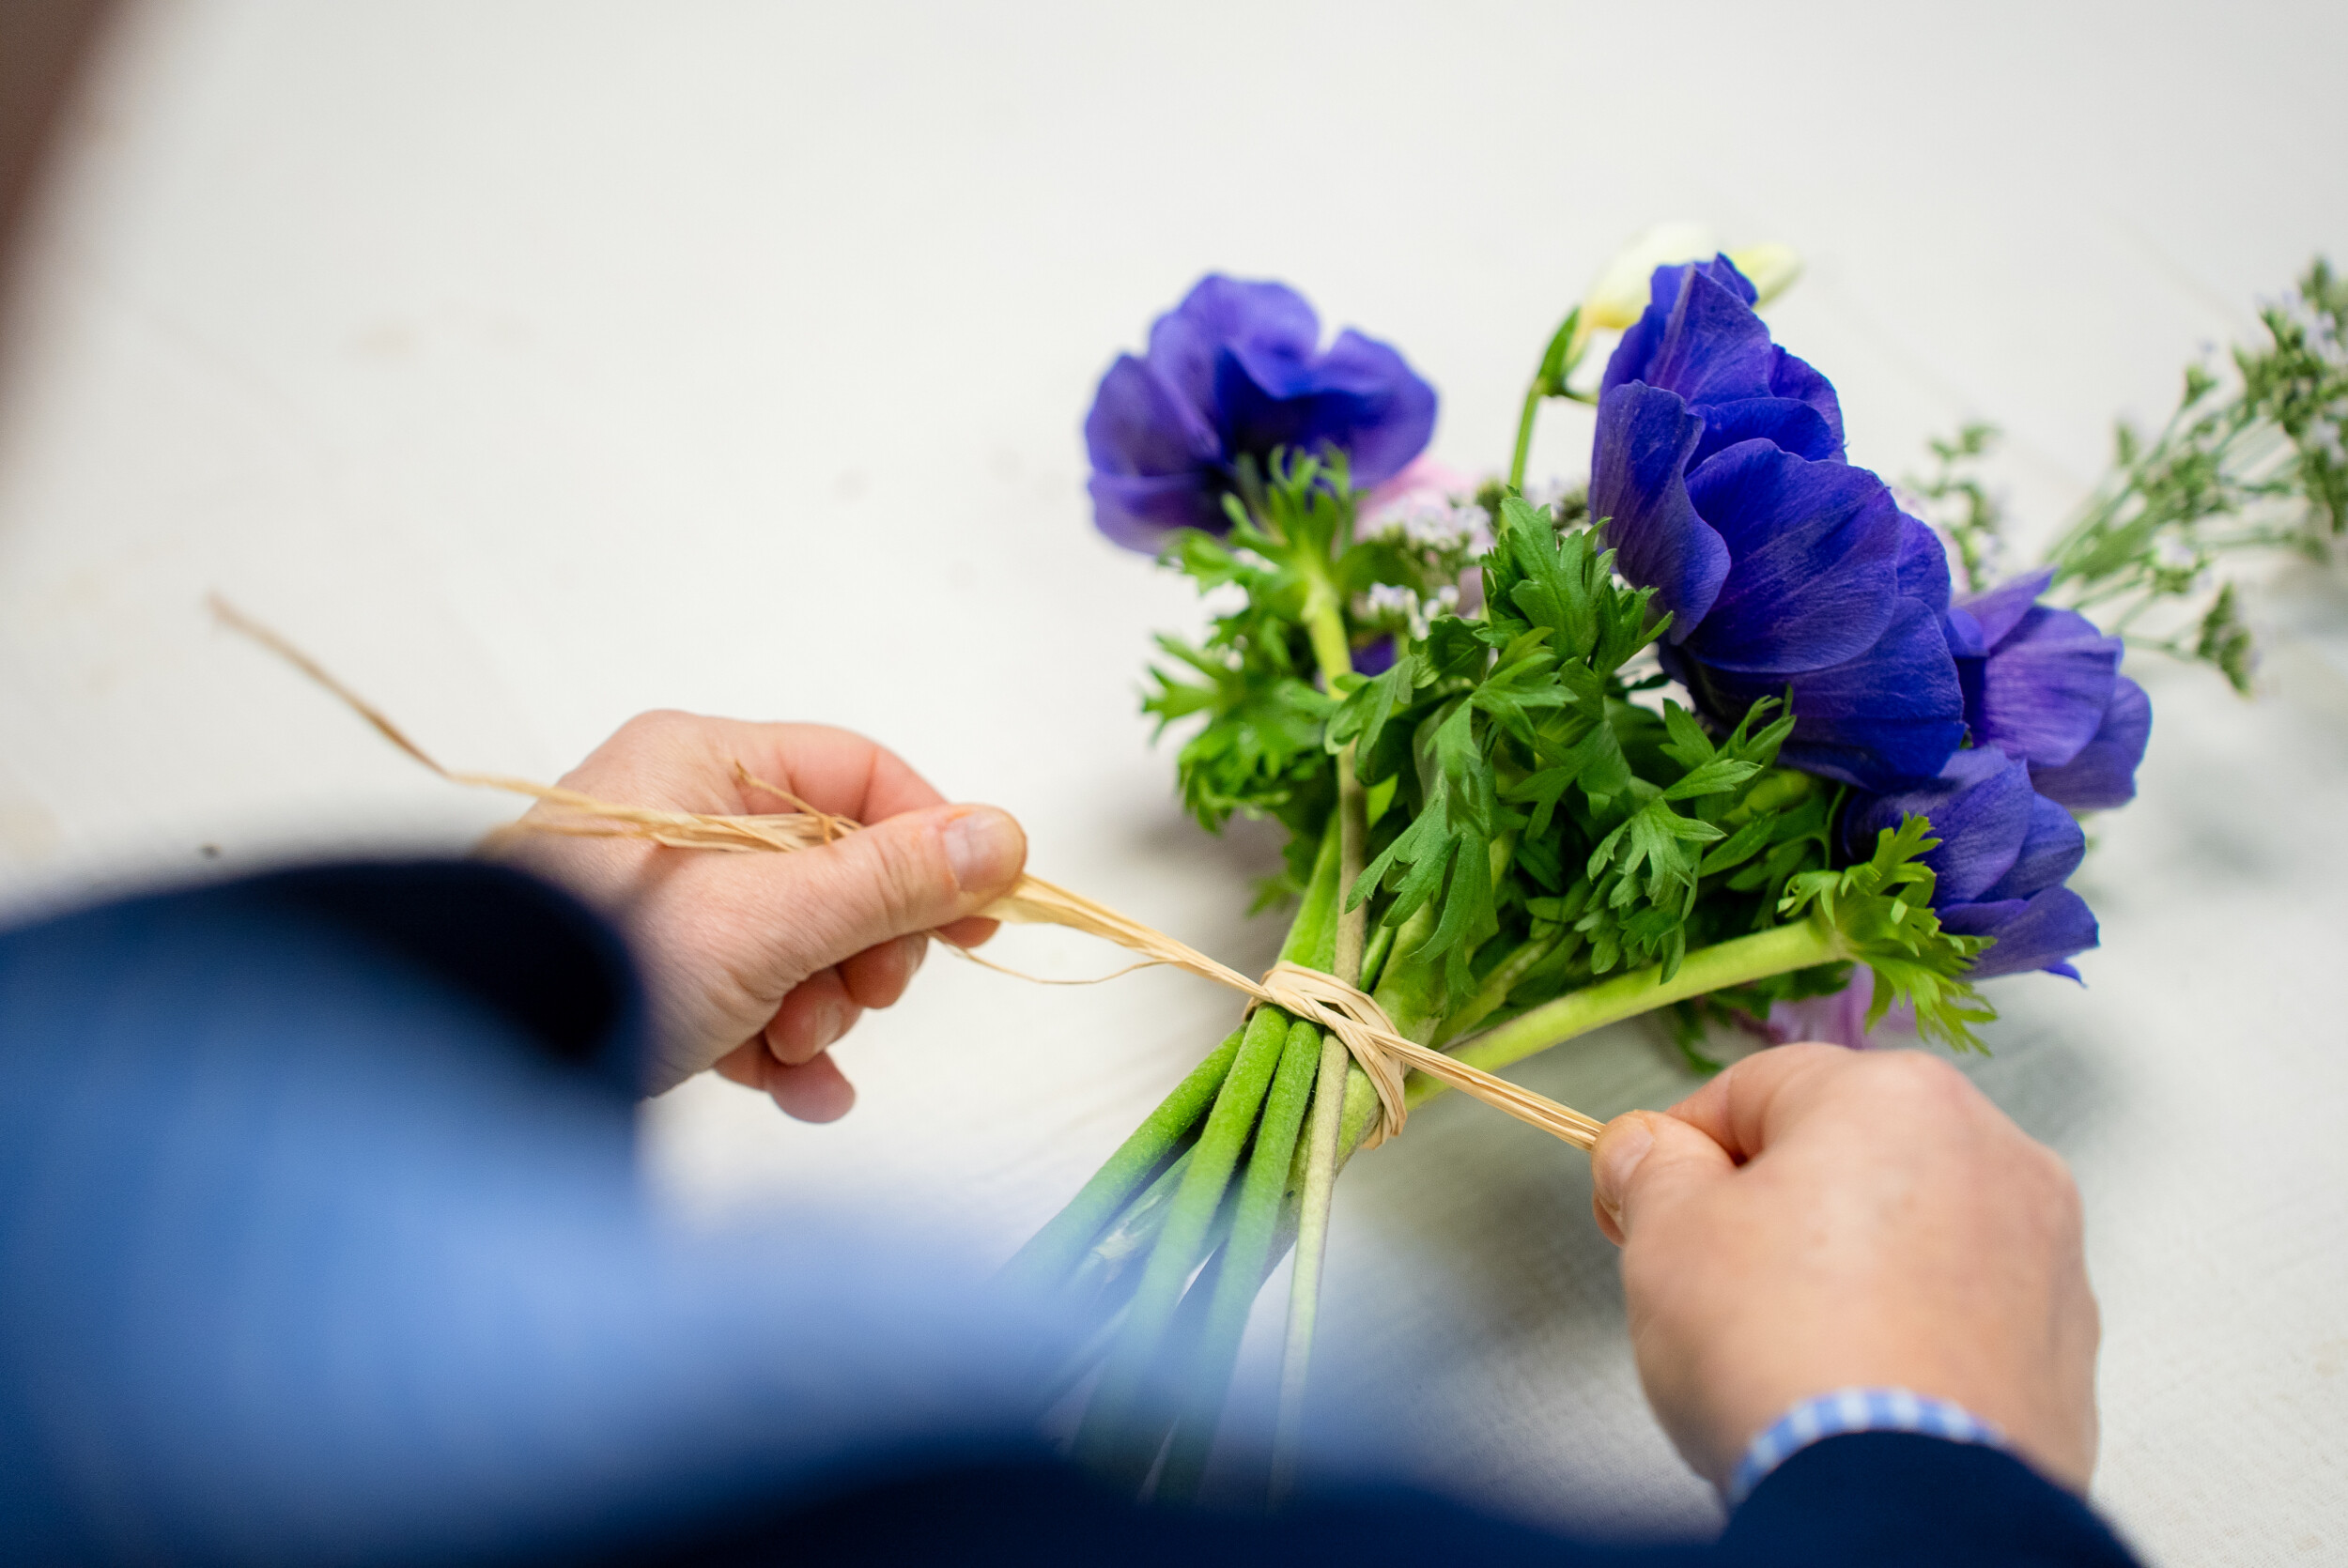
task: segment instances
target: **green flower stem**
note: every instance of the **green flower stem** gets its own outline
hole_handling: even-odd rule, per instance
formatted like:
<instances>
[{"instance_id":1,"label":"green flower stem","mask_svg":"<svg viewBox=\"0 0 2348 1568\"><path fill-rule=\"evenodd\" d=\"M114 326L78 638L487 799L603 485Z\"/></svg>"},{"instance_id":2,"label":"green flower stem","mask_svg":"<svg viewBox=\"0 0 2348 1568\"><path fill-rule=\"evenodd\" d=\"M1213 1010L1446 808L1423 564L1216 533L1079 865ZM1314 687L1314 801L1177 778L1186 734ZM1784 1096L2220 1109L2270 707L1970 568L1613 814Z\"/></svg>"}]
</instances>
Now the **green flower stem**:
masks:
<instances>
[{"instance_id":1,"label":"green flower stem","mask_svg":"<svg viewBox=\"0 0 2348 1568\"><path fill-rule=\"evenodd\" d=\"M1061 1211L1021 1248L1005 1268L1005 1278L1023 1288L1043 1291L1066 1279L1103 1229L1150 1180L1211 1104L1239 1050L1244 1029L1234 1029L1218 1049L1198 1064L1127 1139Z\"/></svg>"},{"instance_id":2,"label":"green flower stem","mask_svg":"<svg viewBox=\"0 0 2348 1568\"><path fill-rule=\"evenodd\" d=\"M1444 1020L1431 1043L1441 1048L1450 1039L1469 1031L1505 1004L1507 996L1527 973L1555 950L1559 938L1552 936L1529 939L1506 957L1469 1001Z\"/></svg>"},{"instance_id":3,"label":"green flower stem","mask_svg":"<svg viewBox=\"0 0 2348 1568\"><path fill-rule=\"evenodd\" d=\"M1548 343L1541 363L1528 388L1517 433L1509 477L1509 490L1522 495L1533 428L1543 397L1568 397L1583 401L1567 388L1567 379L1578 364L1587 341L1582 327L1582 307L1577 304L1568 315Z\"/></svg>"},{"instance_id":4,"label":"green flower stem","mask_svg":"<svg viewBox=\"0 0 2348 1568\"><path fill-rule=\"evenodd\" d=\"M1127 1477L1137 1486L1155 1453L1140 1453L1136 1445L1164 1431L1155 1413L1143 1409L1152 1393L1149 1381L1161 1371L1167 1333L1195 1268L1213 1252L1231 1177L1285 1053L1292 1020L1275 1008L1260 1007L1252 1015L1163 1220L1132 1304L1079 1432L1078 1452L1098 1467L1115 1473L1141 1468ZM1279 955L1286 961L1325 965L1334 947L1338 918L1337 878L1341 866L1341 835L1334 819L1320 846L1310 884Z\"/></svg>"},{"instance_id":5,"label":"green flower stem","mask_svg":"<svg viewBox=\"0 0 2348 1568\"><path fill-rule=\"evenodd\" d=\"M1280 960L1313 967L1327 966L1337 947L1344 920L1338 902L1342 867L1342 838L1339 817L1334 815L1325 830L1303 899L1279 953Z\"/></svg>"},{"instance_id":6,"label":"green flower stem","mask_svg":"<svg viewBox=\"0 0 2348 1568\"><path fill-rule=\"evenodd\" d=\"M1242 1340L1278 1231L1293 1158L1322 1053L1321 1032L1302 1021L1291 1026L1243 1180L1231 1235L1219 1255L1219 1268L1200 1340L1183 1387L1184 1409L1156 1490L1161 1500L1193 1498L1204 1472Z\"/></svg>"},{"instance_id":7,"label":"green flower stem","mask_svg":"<svg viewBox=\"0 0 2348 1568\"><path fill-rule=\"evenodd\" d=\"M1535 423L1545 389L1541 380L1537 377L1526 392L1519 423L1509 472L1508 484L1511 491L1522 495Z\"/></svg>"},{"instance_id":8,"label":"green flower stem","mask_svg":"<svg viewBox=\"0 0 2348 1568\"><path fill-rule=\"evenodd\" d=\"M1250 1136L1286 1044L1290 1020L1268 1007L1251 1016L1231 1069L1223 1084L1147 1265L1125 1323L1076 1437L1077 1453L1100 1468L1127 1468L1130 1435L1151 1396L1162 1342L1189 1279L1204 1255L1210 1233L1240 1155Z\"/></svg>"},{"instance_id":9,"label":"green flower stem","mask_svg":"<svg viewBox=\"0 0 2348 1568\"><path fill-rule=\"evenodd\" d=\"M1292 1276L1273 1455L1274 1497L1284 1496L1293 1472L1302 1426L1303 1400L1315 1330L1328 1221L1336 1176L1344 1158L1339 1148L1350 1078L1367 1078L1353 1065L1344 1045L1333 1036L1322 1040L1314 1091L1313 1119L1299 1210L1296 1263ZM1348 984L1360 983L1367 918L1367 902L1349 908L1353 886L1366 862L1367 829L1366 794L1357 776L1353 746L1348 744L1339 754L1337 822L1340 850L1336 906L1339 912L1330 972Z\"/></svg>"},{"instance_id":10,"label":"green flower stem","mask_svg":"<svg viewBox=\"0 0 2348 1568\"><path fill-rule=\"evenodd\" d=\"M1131 1210L1174 1151L1194 1130L1219 1089L1239 1049L1244 1030L1234 1030L1219 1048L1191 1072L1053 1220L1026 1243L1004 1268L1005 1278L1017 1286L1042 1292L1068 1281L1105 1228L1127 1229ZM1317 856L1312 881L1281 950L1282 959L1314 963L1334 940L1339 838L1334 820Z\"/></svg>"},{"instance_id":11,"label":"green flower stem","mask_svg":"<svg viewBox=\"0 0 2348 1568\"><path fill-rule=\"evenodd\" d=\"M1120 1296L1118 1282L1127 1277L1129 1261L1153 1244L1165 1222L1173 1199L1188 1171L1195 1141L1185 1146L1123 1209L1085 1253L1063 1285L1070 1300L1097 1306L1131 1297L1132 1280Z\"/></svg>"},{"instance_id":12,"label":"green flower stem","mask_svg":"<svg viewBox=\"0 0 2348 1568\"><path fill-rule=\"evenodd\" d=\"M1350 638L1345 625L1342 602L1324 564L1307 564L1306 598L1301 616L1327 689L1335 692L1336 675L1351 673Z\"/></svg>"},{"instance_id":13,"label":"green flower stem","mask_svg":"<svg viewBox=\"0 0 2348 1568\"><path fill-rule=\"evenodd\" d=\"M1274 1100L1255 1136L1256 1148L1240 1192L1225 1191L1205 1241L1196 1253L1209 1258L1161 1330L1150 1363L1153 1372L1200 1364L1201 1347L1208 1344L1210 1311L1230 1254L1229 1234L1239 1222L1245 1191L1253 1185L1270 1183L1274 1192L1270 1206L1276 1222L1281 1213L1278 1196L1287 1186L1304 1108L1301 1091L1284 1134L1277 1102L1281 1079L1275 1072ZM1097 1466L1137 1487L1175 1416L1173 1407L1141 1399L1119 1410L1096 1406L1103 1413L1086 1419L1100 1434L1089 1454ZM1115 1292L1115 1266L1143 1247L1153 1245L1169 1222L1194 1157L1187 1151L1126 1210L1079 1268L1079 1280L1096 1260L1110 1273L1102 1298ZM1303 901L1279 955L1283 960L1323 969L1329 964L1336 934L1336 877L1339 867L1339 835L1333 816ZM1114 1345L1134 1355L1133 1339L1152 1331L1146 1323L1127 1333L1135 1310L1130 1302L1116 1309L1117 1333L1094 1336L1081 1355L1087 1364ZM1310 1038L1304 1047L1309 1059L1318 1059L1318 1030L1296 1023ZM1259 1259L1254 1269L1259 1277L1246 1295L1250 1302L1269 1267ZM1292 1041L1281 1047L1282 1071L1298 1048ZM1268 1239L1246 1241L1244 1250L1260 1253L1272 1243ZM1292 1218L1280 1232L1282 1252L1292 1230ZM1264 1161L1276 1176L1256 1175ZM1225 1360L1237 1360L1235 1338ZM1115 1258L1102 1258L1103 1249L1114 1246ZM1258 1016L1285 1017L1267 1008Z\"/></svg>"},{"instance_id":14,"label":"green flower stem","mask_svg":"<svg viewBox=\"0 0 2348 1568\"><path fill-rule=\"evenodd\" d=\"M1784 973L1846 959L1838 934L1815 917L1708 946L1689 954L1668 983L1656 965L1626 974L1544 1003L1454 1048L1449 1053L1469 1064L1493 1072L1579 1035L1680 1001ZM1414 1107L1441 1092L1444 1084L1414 1074L1406 1101Z\"/></svg>"},{"instance_id":15,"label":"green flower stem","mask_svg":"<svg viewBox=\"0 0 2348 1568\"><path fill-rule=\"evenodd\" d=\"M1362 977L1355 983L1368 990L1375 990L1395 938L1395 928L1382 923L1370 936L1366 948L1362 968Z\"/></svg>"}]
</instances>

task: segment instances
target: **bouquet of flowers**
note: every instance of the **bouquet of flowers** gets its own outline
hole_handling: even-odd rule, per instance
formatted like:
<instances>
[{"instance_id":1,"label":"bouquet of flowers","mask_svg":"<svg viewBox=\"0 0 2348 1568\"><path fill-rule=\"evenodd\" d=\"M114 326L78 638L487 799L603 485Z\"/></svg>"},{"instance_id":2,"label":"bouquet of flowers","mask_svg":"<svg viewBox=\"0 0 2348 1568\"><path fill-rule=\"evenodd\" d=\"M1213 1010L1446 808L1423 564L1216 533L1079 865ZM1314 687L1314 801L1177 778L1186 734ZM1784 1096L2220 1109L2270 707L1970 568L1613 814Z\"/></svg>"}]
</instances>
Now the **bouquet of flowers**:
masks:
<instances>
[{"instance_id":1,"label":"bouquet of flowers","mask_svg":"<svg viewBox=\"0 0 2348 1568\"><path fill-rule=\"evenodd\" d=\"M1992 434L1979 426L1939 447L1939 471L1904 496L1846 456L1841 407L1827 377L1774 342L1756 307L1796 270L1784 252L1664 259L1635 246L1554 332L1531 383L1506 477L1473 482L1426 461L1438 399L1396 348L1349 330L1325 346L1312 306L1284 284L1206 277L1104 376L1085 427L1100 530L1193 578L1219 607L1203 642L1163 637L1148 712L1195 728L1178 757L1182 802L1211 830L1240 811L1277 821L1290 839L1266 901L1296 900L1281 959L1367 992L1400 1035L1493 1070L1610 1022L1663 1012L1692 1058L1712 1023L1768 1024L1822 998L1850 1045L1896 1007L1925 1038L1964 1050L1991 1015L1977 982L2035 970L2078 978L2071 960L2098 944L2096 918L2066 883L2087 850L2079 816L2130 801L2153 717L2115 632L2170 620L2144 640L2249 682L2250 639L2218 557L2243 546L2318 550L2348 522L2348 292L2320 264L2225 377L2196 366L2176 419L2151 438L2123 430L2117 470L2040 569L1997 578L2001 520L1974 468ZM1129 1486L1181 1498L1198 1489L1249 1312L1264 1281L1293 1246L1280 1443L1290 1443L1312 1339L1331 1191L1338 1171L1443 1084L1418 1074L1393 1103L1312 1020L1259 1006L1187 1075L1012 1266L1031 1284L1061 1294L1097 1330L1062 1372L1079 1453ZM1523 471L1534 420L1555 398L1595 407L1587 486L1529 491ZM1621 333L1595 378L1583 367L1599 332Z\"/></svg>"}]
</instances>

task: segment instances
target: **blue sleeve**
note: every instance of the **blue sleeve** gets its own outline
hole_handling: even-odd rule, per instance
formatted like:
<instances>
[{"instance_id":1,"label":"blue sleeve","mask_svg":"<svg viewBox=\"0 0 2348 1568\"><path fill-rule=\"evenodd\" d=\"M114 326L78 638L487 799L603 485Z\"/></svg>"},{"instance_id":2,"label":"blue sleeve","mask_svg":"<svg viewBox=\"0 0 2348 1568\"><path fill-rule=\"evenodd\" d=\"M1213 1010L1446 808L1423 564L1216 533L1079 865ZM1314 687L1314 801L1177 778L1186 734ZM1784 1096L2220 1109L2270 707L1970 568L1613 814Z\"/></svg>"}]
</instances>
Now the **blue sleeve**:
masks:
<instances>
[{"instance_id":1,"label":"blue sleeve","mask_svg":"<svg viewBox=\"0 0 2348 1568\"><path fill-rule=\"evenodd\" d=\"M996 1299L928 1244L893 1244L873 1220L809 1211L753 1235L682 1236L651 1208L639 1184L632 1128L646 1012L626 955L607 929L566 898L514 871L467 863L318 868L116 904L0 935L0 1559L59 1563L606 1562L1174 1562L1413 1561L1599 1563L2125 1562L2085 1509L2003 1456L1921 1439L1837 1438L1795 1457L1758 1488L1718 1545L1584 1546L1397 1489L1308 1501L1275 1520L1144 1513L1090 1488L1034 1441L1033 1373L1049 1330L1039 1314Z\"/></svg>"},{"instance_id":2,"label":"blue sleeve","mask_svg":"<svg viewBox=\"0 0 2348 1568\"><path fill-rule=\"evenodd\" d=\"M840 1216L811 1213L754 1235L690 1236L661 1221L639 1185L633 1127L645 1011L626 956L606 928L555 891L507 869L464 863L322 868L112 905L0 936L0 1561L232 1562L443 1561L644 1540L733 1510L783 1505L893 1469L1013 1452L1027 1423L1033 1322L958 1278L934 1250L896 1245Z\"/></svg>"},{"instance_id":3,"label":"blue sleeve","mask_svg":"<svg viewBox=\"0 0 2348 1568\"><path fill-rule=\"evenodd\" d=\"M2000 1449L1909 1433L1870 1432L1831 1437L1804 1449L1780 1465L1738 1509L1721 1544L1725 1560L1741 1564L1861 1563L1936 1568L1991 1563L2002 1568L2133 1568L2136 1560L2085 1503Z\"/></svg>"}]
</instances>

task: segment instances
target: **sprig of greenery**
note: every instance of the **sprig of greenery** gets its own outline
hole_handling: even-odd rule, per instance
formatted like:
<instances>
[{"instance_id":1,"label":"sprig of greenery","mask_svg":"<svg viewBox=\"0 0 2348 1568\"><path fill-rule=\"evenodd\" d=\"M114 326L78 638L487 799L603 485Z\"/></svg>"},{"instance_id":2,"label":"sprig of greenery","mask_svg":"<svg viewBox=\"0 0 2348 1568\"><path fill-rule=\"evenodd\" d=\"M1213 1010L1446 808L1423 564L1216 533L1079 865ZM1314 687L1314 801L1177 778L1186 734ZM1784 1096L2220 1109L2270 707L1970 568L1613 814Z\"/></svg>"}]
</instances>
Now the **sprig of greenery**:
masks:
<instances>
[{"instance_id":1,"label":"sprig of greenery","mask_svg":"<svg viewBox=\"0 0 2348 1568\"><path fill-rule=\"evenodd\" d=\"M1956 1049L1983 1049L1971 1027L1996 1017L1963 975L1989 940L1944 932L1931 903L1938 878L1920 857L1938 845L1926 818L1909 814L1897 828L1879 830L1875 853L1866 860L1842 869L1807 871L1792 878L1777 910L1790 919L1814 910L1838 930L1845 952L1871 968L1877 979L1866 1025L1877 1024L1895 999L1904 998L1914 1007L1920 1034Z\"/></svg>"},{"instance_id":2,"label":"sprig of greenery","mask_svg":"<svg viewBox=\"0 0 2348 1568\"><path fill-rule=\"evenodd\" d=\"M2178 405L2160 429L2148 435L2124 421L2115 425L2113 469L2046 556L2057 601L2088 610L2132 644L2210 665L2245 694L2254 680L2257 649L2225 564L2248 552L2325 558L2348 527L2348 284L2319 257L2288 300L2261 311L2266 342L2233 348L2224 374L2201 362L2186 367ZM1932 443L1940 467L1929 482L1910 482L1957 551L1970 588L1988 587L2001 519L1978 473L1997 432L1974 423L1952 441Z\"/></svg>"},{"instance_id":3,"label":"sprig of greenery","mask_svg":"<svg viewBox=\"0 0 2348 1568\"><path fill-rule=\"evenodd\" d=\"M1300 891L1309 871L1310 852L1336 797L1335 770L1322 746L1323 729L1336 703L1308 679L1315 663L1301 616L1309 585L1295 564L1253 549L1246 534L1226 541L1188 530L1171 544L1166 560L1194 578L1204 592L1231 585L1245 594L1240 607L1216 617L1202 646L1161 634L1156 641L1177 667L1155 666L1150 673L1157 687L1143 699L1144 711L1157 716L1159 733L1177 721L1202 715L1205 721L1182 747L1177 763L1181 796L1185 808L1209 831L1219 831L1235 811L1277 820L1290 834L1286 872L1263 884L1258 907Z\"/></svg>"},{"instance_id":4,"label":"sprig of greenery","mask_svg":"<svg viewBox=\"0 0 2348 1568\"><path fill-rule=\"evenodd\" d=\"M1925 503L1925 512L1955 551L1967 592L1979 592L1992 586L2005 548L2003 502L1984 484L1979 463L1991 452L2000 433L1993 424L1976 422L1965 424L1952 440L1932 439L1928 444L1938 465L1929 479L1908 478L1906 486Z\"/></svg>"}]
</instances>

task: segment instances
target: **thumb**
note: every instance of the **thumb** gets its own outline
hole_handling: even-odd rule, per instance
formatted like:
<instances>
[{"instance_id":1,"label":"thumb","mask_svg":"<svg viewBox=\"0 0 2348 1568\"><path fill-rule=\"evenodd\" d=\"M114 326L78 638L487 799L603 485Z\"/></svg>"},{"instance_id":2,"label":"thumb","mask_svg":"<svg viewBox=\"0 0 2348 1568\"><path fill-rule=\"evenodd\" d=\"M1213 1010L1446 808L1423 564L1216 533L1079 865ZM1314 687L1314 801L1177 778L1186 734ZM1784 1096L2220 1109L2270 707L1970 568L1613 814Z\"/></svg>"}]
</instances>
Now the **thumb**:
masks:
<instances>
[{"instance_id":1,"label":"thumb","mask_svg":"<svg viewBox=\"0 0 2348 1568\"><path fill-rule=\"evenodd\" d=\"M1022 872L1027 846L1024 832L1012 816L993 807L956 805L902 813L823 846L754 869L767 871L762 923L770 939L792 949L773 955L777 969L810 974L894 938L935 929L976 913L1007 893Z\"/></svg>"},{"instance_id":2,"label":"thumb","mask_svg":"<svg viewBox=\"0 0 2348 1568\"><path fill-rule=\"evenodd\" d=\"M1668 1114L1640 1111L1629 1113L1609 1122L1593 1149L1594 1209L1600 1227L1618 1246L1627 1242L1645 1214L1653 1213L1726 1178L1737 1168L1730 1155L1707 1132Z\"/></svg>"}]
</instances>

